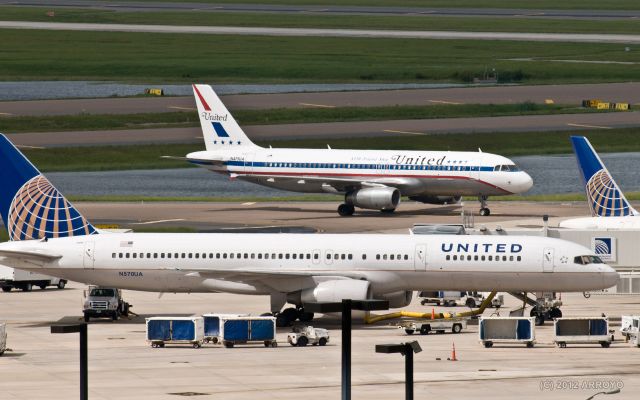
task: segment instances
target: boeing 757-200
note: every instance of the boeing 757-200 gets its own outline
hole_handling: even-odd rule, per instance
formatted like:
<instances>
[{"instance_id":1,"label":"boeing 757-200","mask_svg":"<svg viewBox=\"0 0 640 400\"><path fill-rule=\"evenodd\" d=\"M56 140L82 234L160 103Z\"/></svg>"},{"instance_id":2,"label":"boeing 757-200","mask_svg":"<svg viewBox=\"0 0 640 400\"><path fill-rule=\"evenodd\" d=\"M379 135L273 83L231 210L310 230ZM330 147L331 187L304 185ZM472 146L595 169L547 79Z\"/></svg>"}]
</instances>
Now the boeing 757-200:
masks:
<instances>
[{"instance_id":1,"label":"boeing 757-200","mask_svg":"<svg viewBox=\"0 0 640 400\"><path fill-rule=\"evenodd\" d=\"M313 315L304 311L304 303L335 301L343 299L387 299L394 308L409 304L414 290L585 291L606 288L615 284L619 275L587 248L567 241L543 237L394 234L299 234L157 233L109 233L98 230L78 212L5 136L0 135L0 212L11 241L0 244L0 264L80 282L136 290L166 292L224 292L248 295L271 295L271 311L278 315L279 323L285 325L299 317L308 321ZM296 306L279 312L287 302Z\"/></svg>"},{"instance_id":2,"label":"boeing 757-200","mask_svg":"<svg viewBox=\"0 0 640 400\"><path fill-rule=\"evenodd\" d=\"M298 192L343 194L346 201L337 208L341 216L353 215L355 207L392 212L398 207L401 196L407 196L412 200L432 204L457 204L462 196L477 196L481 203L480 215L490 215L486 202L488 197L524 193L532 187L532 178L507 158L489 153L474 152L376 150L293 149L279 148L264 148L256 145L248 138L210 86L194 84L193 88L204 137L206 150L187 154L186 160L215 172L269 187Z\"/></svg>"}]
</instances>

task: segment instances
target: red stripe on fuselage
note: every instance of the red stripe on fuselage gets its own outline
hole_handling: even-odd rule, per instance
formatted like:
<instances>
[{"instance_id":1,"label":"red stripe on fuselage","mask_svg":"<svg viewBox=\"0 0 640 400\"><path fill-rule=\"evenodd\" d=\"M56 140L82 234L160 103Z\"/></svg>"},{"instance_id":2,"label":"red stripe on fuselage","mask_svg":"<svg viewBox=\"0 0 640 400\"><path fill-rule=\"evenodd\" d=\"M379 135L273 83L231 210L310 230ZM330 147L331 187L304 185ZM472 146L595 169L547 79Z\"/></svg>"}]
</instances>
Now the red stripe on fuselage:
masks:
<instances>
[{"instance_id":1,"label":"red stripe on fuselage","mask_svg":"<svg viewBox=\"0 0 640 400\"><path fill-rule=\"evenodd\" d=\"M211 109L208 104L203 97L197 88L196 85L193 85L193 87L199 99L206 111L211 111Z\"/></svg>"}]
</instances>

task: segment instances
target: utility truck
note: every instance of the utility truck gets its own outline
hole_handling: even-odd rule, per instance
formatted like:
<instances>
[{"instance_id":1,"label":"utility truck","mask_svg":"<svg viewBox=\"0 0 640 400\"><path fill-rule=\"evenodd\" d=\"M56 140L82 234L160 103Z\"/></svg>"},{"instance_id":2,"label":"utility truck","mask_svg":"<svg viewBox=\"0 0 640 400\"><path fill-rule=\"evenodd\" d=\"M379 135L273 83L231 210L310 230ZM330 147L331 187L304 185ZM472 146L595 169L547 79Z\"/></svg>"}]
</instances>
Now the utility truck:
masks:
<instances>
[{"instance_id":1,"label":"utility truck","mask_svg":"<svg viewBox=\"0 0 640 400\"><path fill-rule=\"evenodd\" d=\"M467 320L458 318L456 319L449 319L429 320L424 322L416 321L407 321L398 325L398 328L404 329L406 334L411 335L416 332L419 332L422 336L433 332L440 333L451 332L456 334L467 328Z\"/></svg>"},{"instance_id":2,"label":"utility truck","mask_svg":"<svg viewBox=\"0 0 640 400\"><path fill-rule=\"evenodd\" d=\"M309 344L314 345L325 346L328 342L330 338L328 330L321 328L315 328L312 326L298 326L293 328L293 332L289 333L287 339L291 346L296 346L303 347Z\"/></svg>"},{"instance_id":3,"label":"utility truck","mask_svg":"<svg viewBox=\"0 0 640 400\"><path fill-rule=\"evenodd\" d=\"M0 286L4 292L9 292L13 289L19 289L26 292L31 291L34 286L39 287L44 290L49 286L55 286L59 289L63 289L66 285L67 281L65 280L45 275L4 266L0 266Z\"/></svg>"},{"instance_id":4,"label":"utility truck","mask_svg":"<svg viewBox=\"0 0 640 400\"><path fill-rule=\"evenodd\" d=\"M91 318L110 318L115 321L122 316L129 316L131 305L122 299L122 293L120 289L111 287L106 287L90 286L84 293L85 299L83 309L84 318L85 322L89 322Z\"/></svg>"}]
</instances>

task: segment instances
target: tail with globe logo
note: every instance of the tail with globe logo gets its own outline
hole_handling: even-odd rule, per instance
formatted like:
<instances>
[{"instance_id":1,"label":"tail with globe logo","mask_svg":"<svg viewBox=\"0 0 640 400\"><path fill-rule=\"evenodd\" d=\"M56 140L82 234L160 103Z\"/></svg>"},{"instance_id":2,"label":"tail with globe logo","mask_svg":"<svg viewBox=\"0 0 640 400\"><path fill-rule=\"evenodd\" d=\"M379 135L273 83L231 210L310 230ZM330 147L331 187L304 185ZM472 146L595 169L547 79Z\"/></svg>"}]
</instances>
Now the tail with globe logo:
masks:
<instances>
[{"instance_id":1,"label":"tail with globe logo","mask_svg":"<svg viewBox=\"0 0 640 400\"><path fill-rule=\"evenodd\" d=\"M605 217L616 216L625 216L638 215L638 213L630 204L611 175L587 138L582 136L572 136L571 141L578 163L586 193L588 203L593 216Z\"/></svg>"},{"instance_id":2,"label":"tail with globe logo","mask_svg":"<svg viewBox=\"0 0 640 400\"><path fill-rule=\"evenodd\" d=\"M8 232L9 239L13 241L62 237L96 234L97 230L79 213L49 181L4 135L0 134L0 214Z\"/></svg>"}]
</instances>

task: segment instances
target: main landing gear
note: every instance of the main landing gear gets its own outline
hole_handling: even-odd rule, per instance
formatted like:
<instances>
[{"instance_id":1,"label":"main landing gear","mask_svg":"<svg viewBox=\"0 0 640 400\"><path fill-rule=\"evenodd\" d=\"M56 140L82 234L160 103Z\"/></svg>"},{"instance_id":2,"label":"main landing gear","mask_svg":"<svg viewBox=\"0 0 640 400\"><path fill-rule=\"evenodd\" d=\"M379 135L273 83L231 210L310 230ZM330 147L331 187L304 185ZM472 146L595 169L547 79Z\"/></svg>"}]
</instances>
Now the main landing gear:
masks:
<instances>
[{"instance_id":1,"label":"main landing gear","mask_svg":"<svg viewBox=\"0 0 640 400\"><path fill-rule=\"evenodd\" d=\"M314 313L304 311L304 308L296 308L290 307L276 314L276 327L287 327L297 320L301 322L311 322L314 317Z\"/></svg>"},{"instance_id":2,"label":"main landing gear","mask_svg":"<svg viewBox=\"0 0 640 400\"><path fill-rule=\"evenodd\" d=\"M490 214L490 210L487 206L487 198L489 197L481 195L478 199L480 202L481 207L479 212L480 216L489 216Z\"/></svg>"},{"instance_id":3,"label":"main landing gear","mask_svg":"<svg viewBox=\"0 0 640 400\"><path fill-rule=\"evenodd\" d=\"M350 216L354 214L355 208L353 205L349 205L349 204L344 203L339 205L337 210L339 215L342 216Z\"/></svg>"}]
</instances>

